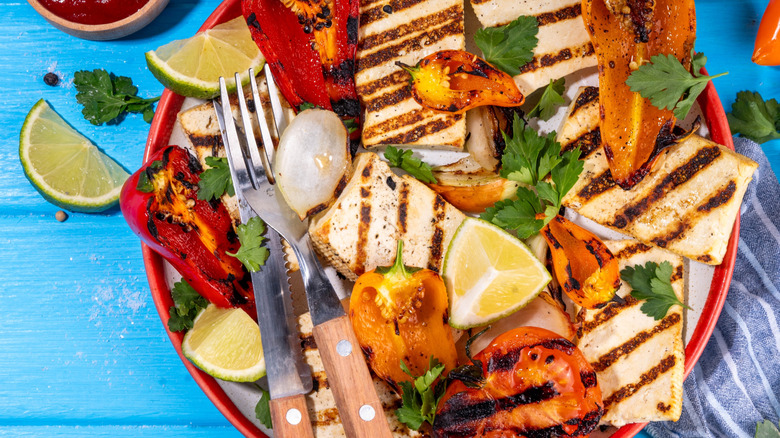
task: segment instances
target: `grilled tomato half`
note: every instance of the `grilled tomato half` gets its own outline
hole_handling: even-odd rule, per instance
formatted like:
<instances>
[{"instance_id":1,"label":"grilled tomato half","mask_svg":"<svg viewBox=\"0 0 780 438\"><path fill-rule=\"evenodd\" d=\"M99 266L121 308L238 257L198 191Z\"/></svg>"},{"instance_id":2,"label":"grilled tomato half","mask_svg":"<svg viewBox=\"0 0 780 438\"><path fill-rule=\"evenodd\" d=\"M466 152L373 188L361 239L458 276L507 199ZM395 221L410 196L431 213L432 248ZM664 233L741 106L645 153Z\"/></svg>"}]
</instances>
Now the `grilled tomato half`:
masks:
<instances>
[{"instance_id":1,"label":"grilled tomato half","mask_svg":"<svg viewBox=\"0 0 780 438\"><path fill-rule=\"evenodd\" d=\"M596 374L579 349L567 339L548 330L534 327L518 327L495 338L490 345L473 357L473 364L482 369L482 379L455 380L449 385L438 409L433 427L435 438L491 437L585 437L596 427L603 413L603 401Z\"/></svg>"}]
</instances>

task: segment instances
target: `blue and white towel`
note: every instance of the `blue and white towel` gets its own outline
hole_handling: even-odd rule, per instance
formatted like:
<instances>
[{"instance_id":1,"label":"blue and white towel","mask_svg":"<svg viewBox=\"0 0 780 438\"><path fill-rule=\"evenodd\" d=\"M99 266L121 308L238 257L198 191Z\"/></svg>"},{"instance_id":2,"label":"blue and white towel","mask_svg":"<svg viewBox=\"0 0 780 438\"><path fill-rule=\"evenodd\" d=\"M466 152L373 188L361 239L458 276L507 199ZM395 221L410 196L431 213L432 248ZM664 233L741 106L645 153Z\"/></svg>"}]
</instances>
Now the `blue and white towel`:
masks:
<instances>
[{"instance_id":1,"label":"blue and white towel","mask_svg":"<svg viewBox=\"0 0 780 438\"><path fill-rule=\"evenodd\" d=\"M652 423L644 430L655 437L736 437L753 438L757 422L767 419L776 425L780 416L780 185L759 145L746 139L735 139L736 151L760 163L745 195L741 216L741 228L736 265L730 289L722 313L711 338L700 359L684 383L683 411L679 422Z\"/></svg>"}]
</instances>

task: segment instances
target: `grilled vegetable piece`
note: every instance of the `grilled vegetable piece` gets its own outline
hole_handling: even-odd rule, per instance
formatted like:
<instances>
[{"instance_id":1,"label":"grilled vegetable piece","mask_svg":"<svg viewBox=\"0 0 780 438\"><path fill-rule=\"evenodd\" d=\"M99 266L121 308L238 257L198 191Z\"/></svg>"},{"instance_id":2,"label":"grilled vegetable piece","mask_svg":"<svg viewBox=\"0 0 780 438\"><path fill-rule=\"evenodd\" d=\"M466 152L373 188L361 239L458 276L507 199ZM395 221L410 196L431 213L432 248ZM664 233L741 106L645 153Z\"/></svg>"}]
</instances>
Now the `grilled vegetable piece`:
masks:
<instances>
[{"instance_id":1,"label":"grilled vegetable piece","mask_svg":"<svg viewBox=\"0 0 780 438\"><path fill-rule=\"evenodd\" d=\"M457 354L451 329L447 323L448 297L444 282L438 274L428 269L410 269L403 265L403 242L399 240L395 264L388 269L378 269L362 274L354 286L350 300L350 317L356 335L374 373L399 391L399 382L413 380L401 369L400 362L404 362L415 376L423 375L428 369L430 356L436 357L445 367L445 374L457 366Z\"/></svg>"},{"instance_id":2,"label":"grilled vegetable piece","mask_svg":"<svg viewBox=\"0 0 780 438\"><path fill-rule=\"evenodd\" d=\"M780 0L771 0L768 5L762 17L756 37L752 61L760 65L773 66L780 65Z\"/></svg>"},{"instance_id":3,"label":"grilled vegetable piece","mask_svg":"<svg viewBox=\"0 0 780 438\"><path fill-rule=\"evenodd\" d=\"M469 156L457 162L450 165L433 168L433 174L438 182L426 184L459 210L472 213L479 213L484 212L486 208L493 206L496 202L513 197L520 183L503 178L491 171L485 169Z\"/></svg>"},{"instance_id":4,"label":"grilled vegetable piece","mask_svg":"<svg viewBox=\"0 0 780 438\"><path fill-rule=\"evenodd\" d=\"M595 372L578 348L568 340L550 331L534 327L519 327L499 336L486 348L473 357L473 363L483 370L484 381L479 387L471 388L458 379L450 383L438 410L433 428L434 436L440 438L531 436L570 437L585 437L596 427L603 413L601 392Z\"/></svg>"},{"instance_id":5,"label":"grilled vegetable piece","mask_svg":"<svg viewBox=\"0 0 780 438\"><path fill-rule=\"evenodd\" d=\"M256 314L253 294L248 287L247 274L240 261L226 253L235 253L241 248L226 207L219 201L205 201L197 198L199 175L202 170L200 163L186 149L176 146L170 146L153 155L146 164L129 178L123 187L120 198L120 205L125 218L131 228L145 243L171 263L176 269L197 292L219 307L241 307L255 319Z\"/></svg>"},{"instance_id":6,"label":"grilled vegetable piece","mask_svg":"<svg viewBox=\"0 0 780 438\"><path fill-rule=\"evenodd\" d=\"M411 84L413 97L420 105L434 110L455 113L462 113L474 107L487 105L504 106L520 106L524 101L524 96L518 89L511 76L495 68L477 56L462 50L447 50L434 53L420 60L416 66L410 67L399 63L412 77Z\"/></svg>"},{"instance_id":7,"label":"grilled vegetable piece","mask_svg":"<svg viewBox=\"0 0 780 438\"><path fill-rule=\"evenodd\" d=\"M624 189L629 189L645 177L662 146L658 140L672 131L676 122L672 111L658 109L647 99L629 89L625 82L632 70L656 55L661 54L672 55L681 61L686 68L690 68L690 54L695 38L695 9L693 0L655 0L655 9L649 24L637 23L636 19L649 20L649 15L631 16L632 25L627 25L621 16L612 15L604 0L583 0L583 17L594 45L599 65L600 104L602 117L601 134L613 179Z\"/></svg>"},{"instance_id":8,"label":"grilled vegetable piece","mask_svg":"<svg viewBox=\"0 0 780 438\"><path fill-rule=\"evenodd\" d=\"M601 308L612 300L621 283L617 260L603 242L591 232L580 227L558 214L540 231L550 247L554 272L558 281L562 285L565 292L576 304L589 309Z\"/></svg>"}]
</instances>

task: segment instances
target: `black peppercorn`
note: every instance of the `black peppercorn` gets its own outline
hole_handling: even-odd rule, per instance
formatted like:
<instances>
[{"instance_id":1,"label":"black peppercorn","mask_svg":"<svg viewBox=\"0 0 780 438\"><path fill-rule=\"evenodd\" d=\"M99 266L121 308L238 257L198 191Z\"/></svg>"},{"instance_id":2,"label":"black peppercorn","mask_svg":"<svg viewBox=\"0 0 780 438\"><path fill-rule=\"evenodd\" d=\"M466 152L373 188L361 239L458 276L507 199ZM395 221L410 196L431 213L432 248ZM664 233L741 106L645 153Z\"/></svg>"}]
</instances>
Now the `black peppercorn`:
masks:
<instances>
[{"instance_id":1,"label":"black peppercorn","mask_svg":"<svg viewBox=\"0 0 780 438\"><path fill-rule=\"evenodd\" d=\"M382 9L385 13L389 14L393 13L393 9L391 5L385 5Z\"/></svg>"},{"instance_id":2,"label":"black peppercorn","mask_svg":"<svg viewBox=\"0 0 780 438\"><path fill-rule=\"evenodd\" d=\"M55 86L59 83L59 79L58 75L52 72L48 72L43 78L44 83L47 85L51 86Z\"/></svg>"}]
</instances>

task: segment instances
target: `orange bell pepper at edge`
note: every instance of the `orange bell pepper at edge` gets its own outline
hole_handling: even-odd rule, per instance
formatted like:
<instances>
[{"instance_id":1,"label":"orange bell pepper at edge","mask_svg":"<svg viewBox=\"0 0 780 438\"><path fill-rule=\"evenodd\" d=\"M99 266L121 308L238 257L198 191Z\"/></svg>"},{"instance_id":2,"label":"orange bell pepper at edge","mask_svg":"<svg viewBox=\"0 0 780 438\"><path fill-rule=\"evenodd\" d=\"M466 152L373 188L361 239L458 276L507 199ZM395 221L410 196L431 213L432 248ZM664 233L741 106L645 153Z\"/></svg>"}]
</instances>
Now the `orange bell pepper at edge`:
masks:
<instances>
[{"instance_id":1,"label":"orange bell pepper at edge","mask_svg":"<svg viewBox=\"0 0 780 438\"><path fill-rule=\"evenodd\" d=\"M402 360L415 376L423 375L428 369L430 356L436 357L445 367L444 375L457 366L457 352L448 321L448 296L444 282L436 272L427 269L413 270L405 267L402 262L403 242L399 241L395 264L384 272L379 269L367 272L360 276L356 282L351 295L349 314L357 338L372 370L397 390L401 381L412 381L411 377L404 373L400 366Z\"/></svg>"},{"instance_id":2,"label":"orange bell pepper at edge","mask_svg":"<svg viewBox=\"0 0 780 438\"><path fill-rule=\"evenodd\" d=\"M757 64L767 66L773 66L780 65L780 0L771 0L766 9L762 17L757 34L752 57L752 61Z\"/></svg>"}]
</instances>

